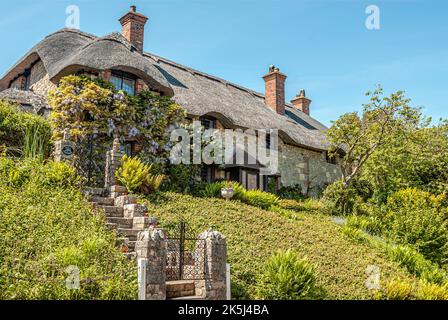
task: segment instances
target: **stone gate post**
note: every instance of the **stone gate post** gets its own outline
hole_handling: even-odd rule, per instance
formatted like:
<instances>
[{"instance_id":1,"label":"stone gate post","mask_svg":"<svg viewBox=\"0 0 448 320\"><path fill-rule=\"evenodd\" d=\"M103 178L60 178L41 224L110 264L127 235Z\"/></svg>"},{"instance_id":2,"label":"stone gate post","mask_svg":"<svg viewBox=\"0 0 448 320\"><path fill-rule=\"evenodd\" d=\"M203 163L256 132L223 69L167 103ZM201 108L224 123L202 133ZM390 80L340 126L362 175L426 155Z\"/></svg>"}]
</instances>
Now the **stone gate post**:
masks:
<instances>
[{"instance_id":1,"label":"stone gate post","mask_svg":"<svg viewBox=\"0 0 448 320\"><path fill-rule=\"evenodd\" d=\"M118 138L115 138L113 144L113 146L111 150L107 152L106 158L105 177L105 187L106 189L117 184L115 174L116 170L121 166L121 161L124 154L120 150L120 143Z\"/></svg>"},{"instance_id":2,"label":"stone gate post","mask_svg":"<svg viewBox=\"0 0 448 320\"><path fill-rule=\"evenodd\" d=\"M144 259L145 263L139 265L143 265L146 267L141 271L145 273L142 278L146 282L139 284L140 299L145 300L166 300L166 269L167 245L164 230L157 228L151 226L149 229L139 232L137 238L135 249L138 261Z\"/></svg>"},{"instance_id":3,"label":"stone gate post","mask_svg":"<svg viewBox=\"0 0 448 320\"><path fill-rule=\"evenodd\" d=\"M195 281L196 293L197 296L201 296L208 300L226 300L226 269L227 251L226 238L219 231L207 231L198 236L199 241L205 241L205 280L199 280Z\"/></svg>"},{"instance_id":4,"label":"stone gate post","mask_svg":"<svg viewBox=\"0 0 448 320\"><path fill-rule=\"evenodd\" d=\"M58 162L67 161L72 165L74 164L74 158L76 150L76 145L74 141L70 140L70 137L67 131L64 134L63 139L54 142L54 161Z\"/></svg>"}]
</instances>

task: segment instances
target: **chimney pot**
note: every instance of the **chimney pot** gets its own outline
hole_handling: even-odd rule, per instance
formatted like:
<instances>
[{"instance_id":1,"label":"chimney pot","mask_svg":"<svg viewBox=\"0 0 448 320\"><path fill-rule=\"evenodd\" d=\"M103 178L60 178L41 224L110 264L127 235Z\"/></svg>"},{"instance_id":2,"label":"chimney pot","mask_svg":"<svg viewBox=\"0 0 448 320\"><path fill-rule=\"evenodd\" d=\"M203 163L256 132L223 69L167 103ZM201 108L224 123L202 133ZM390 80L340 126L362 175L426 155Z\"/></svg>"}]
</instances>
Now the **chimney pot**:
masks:
<instances>
[{"instance_id":1,"label":"chimney pot","mask_svg":"<svg viewBox=\"0 0 448 320\"><path fill-rule=\"evenodd\" d=\"M134 5L133 4L130 8L131 13L132 12L136 12L137 10L136 6Z\"/></svg>"},{"instance_id":2,"label":"chimney pot","mask_svg":"<svg viewBox=\"0 0 448 320\"><path fill-rule=\"evenodd\" d=\"M295 98L291 100L291 102L294 106L296 108L304 113L308 115L310 115L310 105L312 101L306 97L306 94L304 89L303 88Z\"/></svg>"}]
</instances>

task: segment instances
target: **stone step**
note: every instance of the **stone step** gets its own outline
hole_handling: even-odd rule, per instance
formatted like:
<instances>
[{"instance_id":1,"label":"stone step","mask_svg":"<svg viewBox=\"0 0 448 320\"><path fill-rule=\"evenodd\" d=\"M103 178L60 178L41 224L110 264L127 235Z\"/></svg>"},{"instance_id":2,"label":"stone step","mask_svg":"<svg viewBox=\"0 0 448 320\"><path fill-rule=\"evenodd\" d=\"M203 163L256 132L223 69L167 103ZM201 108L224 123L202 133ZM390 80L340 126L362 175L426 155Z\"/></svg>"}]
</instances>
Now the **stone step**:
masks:
<instances>
[{"instance_id":1,"label":"stone step","mask_svg":"<svg viewBox=\"0 0 448 320\"><path fill-rule=\"evenodd\" d=\"M127 189L126 187L115 185L117 186L111 186L109 189L109 194L111 198L116 198L120 196L126 195L128 194Z\"/></svg>"},{"instance_id":2,"label":"stone step","mask_svg":"<svg viewBox=\"0 0 448 320\"><path fill-rule=\"evenodd\" d=\"M194 296L195 294L195 282L191 280L180 280L178 281L168 281L166 284L166 292L167 298L174 298L185 297Z\"/></svg>"},{"instance_id":3,"label":"stone step","mask_svg":"<svg viewBox=\"0 0 448 320\"><path fill-rule=\"evenodd\" d=\"M101 188L94 188L88 187L84 189L84 193L89 196L97 196L101 197L105 195L106 191L105 189Z\"/></svg>"},{"instance_id":4,"label":"stone step","mask_svg":"<svg viewBox=\"0 0 448 320\"><path fill-rule=\"evenodd\" d=\"M124 217L129 217L127 218L136 217L143 217L147 215L147 208L145 205L137 204L126 204L128 205L124 205L123 208Z\"/></svg>"},{"instance_id":5,"label":"stone step","mask_svg":"<svg viewBox=\"0 0 448 320\"><path fill-rule=\"evenodd\" d=\"M142 231L143 230L139 230L128 228L118 228L117 230L120 235L124 235L125 236L131 241L136 241L138 233Z\"/></svg>"},{"instance_id":6,"label":"stone step","mask_svg":"<svg viewBox=\"0 0 448 320\"><path fill-rule=\"evenodd\" d=\"M132 228L133 226L133 220L132 218L114 217L106 217L106 221L109 223L117 224L120 228Z\"/></svg>"},{"instance_id":7,"label":"stone step","mask_svg":"<svg viewBox=\"0 0 448 320\"><path fill-rule=\"evenodd\" d=\"M90 202L95 203L99 205L113 206L115 205L114 200L113 198L103 197L95 196L91 196L89 199Z\"/></svg>"},{"instance_id":8,"label":"stone step","mask_svg":"<svg viewBox=\"0 0 448 320\"><path fill-rule=\"evenodd\" d=\"M113 205L117 206L122 207L129 204L137 204L138 199L134 196L124 195L123 196L119 196L114 199L114 203Z\"/></svg>"},{"instance_id":9,"label":"stone step","mask_svg":"<svg viewBox=\"0 0 448 320\"><path fill-rule=\"evenodd\" d=\"M107 222L106 225L106 229L109 230L114 230L118 228L118 224L116 223L111 223Z\"/></svg>"},{"instance_id":10,"label":"stone step","mask_svg":"<svg viewBox=\"0 0 448 320\"><path fill-rule=\"evenodd\" d=\"M111 206L99 205L98 208L105 210L106 216L115 217L123 217L123 208L121 207Z\"/></svg>"},{"instance_id":11,"label":"stone step","mask_svg":"<svg viewBox=\"0 0 448 320\"><path fill-rule=\"evenodd\" d=\"M167 300L206 300L201 296L181 296L183 297L167 298Z\"/></svg>"}]
</instances>

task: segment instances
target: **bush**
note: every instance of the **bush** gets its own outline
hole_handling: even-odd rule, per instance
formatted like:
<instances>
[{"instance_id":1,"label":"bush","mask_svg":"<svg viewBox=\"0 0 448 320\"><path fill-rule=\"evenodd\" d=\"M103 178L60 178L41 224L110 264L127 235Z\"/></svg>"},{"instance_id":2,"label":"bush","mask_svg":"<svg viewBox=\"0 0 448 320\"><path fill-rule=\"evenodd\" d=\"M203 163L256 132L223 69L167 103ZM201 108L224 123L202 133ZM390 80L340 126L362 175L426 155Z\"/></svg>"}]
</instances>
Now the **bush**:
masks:
<instances>
[{"instance_id":1,"label":"bush","mask_svg":"<svg viewBox=\"0 0 448 320\"><path fill-rule=\"evenodd\" d=\"M374 216L368 216L366 217L364 216L351 215L347 217L347 221L346 223L347 227L356 228L364 231L372 235L380 235L382 231L382 226L380 221Z\"/></svg>"},{"instance_id":2,"label":"bush","mask_svg":"<svg viewBox=\"0 0 448 320\"><path fill-rule=\"evenodd\" d=\"M167 176L161 188L165 191L170 191L187 194L193 192L197 189L196 186L201 183L197 181L197 175L199 174L200 166L179 164L180 165L169 165L166 169L166 174Z\"/></svg>"},{"instance_id":3,"label":"bush","mask_svg":"<svg viewBox=\"0 0 448 320\"><path fill-rule=\"evenodd\" d=\"M17 162L10 158L0 156L0 175L2 178L0 185L19 188L29 183L33 183L40 186L65 189L63 188L74 188L78 187L82 184L83 179L76 175L75 169L65 162L56 162L50 161L45 164L40 158L29 158Z\"/></svg>"},{"instance_id":4,"label":"bush","mask_svg":"<svg viewBox=\"0 0 448 320\"><path fill-rule=\"evenodd\" d=\"M139 191L148 194L153 193L158 190L161 186L165 177L154 173L155 169L153 165L146 164L136 157L132 157L124 156L122 160L122 164L120 168L115 173L117 180L131 192L135 192Z\"/></svg>"},{"instance_id":5,"label":"bush","mask_svg":"<svg viewBox=\"0 0 448 320\"><path fill-rule=\"evenodd\" d=\"M448 284L442 285L433 284L423 280L420 281L415 285L407 281L401 280L393 280L387 282L384 287L381 291L378 298L382 299L393 300L409 300L413 299L422 300L448 300Z\"/></svg>"},{"instance_id":6,"label":"bush","mask_svg":"<svg viewBox=\"0 0 448 320\"><path fill-rule=\"evenodd\" d=\"M345 186L342 180L338 180L326 188L323 194L323 198L322 200L325 206L327 213L334 215L346 215L357 211L358 207L367 201L373 194L369 183L363 180L359 181L355 180L348 186Z\"/></svg>"},{"instance_id":7,"label":"bush","mask_svg":"<svg viewBox=\"0 0 448 320\"><path fill-rule=\"evenodd\" d=\"M14 163L9 159L0 157L0 235L0 299L89 299L135 299L137 290L137 271L134 263L127 260L115 245L117 240L114 233L106 230L103 214L92 215L92 208L87 202L77 187L73 186L73 178L67 164L44 163L33 159ZM79 268L81 281L79 290L67 289L65 281L70 274L67 268L74 265ZM12 171L19 172L27 172L26 178L22 179L20 189L7 182Z\"/></svg>"},{"instance_id":8,"label":"bush","mask_svg":"<svg viewBox=\"0 0 448 320\"><path fill-rule=\"evenodd\" d=\"M302 190L302 186L298 184L297 185L291 186L285 186L281 187L277 194L281 199L288 199L293 200L300 201L305 199L305 195L303 195Z\"/></svg>"},{"instance_id":9,"label":"bush","mask_svg":"<svg viewBox=\"0 0 448 320\"><path fill-rule=\"evenodd\" d=\"M317 298L322 294L316 283L316 267L309 263L306 258L300 259L297 253L288 249L287 251L280 251L271 257L266 263L263 274L260 278L258 285L258 294L262 299L271 300L299 300Z\"/></svg>"},{"instance_id":10,"label":"bush","mask_svg":"<svg viewBox=\"0 0 448 320\"><path fill-rule=\"evenodd\" d=\"M386 282L380 296L381 299L392 300L409 300L413 298L414 285L411 282L398 279L396 279Z\"/></svg>"},{"instance_id":11,"label":"bush","mask_svg":"<svg viewBox=\"0 0 448 320\"><path fill-rule=\"evenodd\" d=\"M419 284L418 289L415 295L418 300L448 300L448 284L446 284L442 286L431 283L429 283L425 281L420 281Z\"/></svg>"},{"instance_id":12,"label":"bush","mask_svg":"<svg viewBox=\"0 0 448 320\"><path fill-rule=\"evenodd\" d=\"M125 155L122 159L122 163L120 168L115 173L117 179L121 184L127 188L129 192L133 192L139 189L147 178L150 172L150 167L142 162L136 157L129 157Z\"/></svg>"},{"instance_id":13,"label":"bush","mask_svg":"<svg viewBox=\"0 0 448 320\"><path fill-rule=\"evenodd\" d=\"M448 257L448 227L446 219L446 210L441 209L445 199L444 195L436 197L426 192L415 189L406 189L395 193L389 198L387 203L388 217L391 221L387 221L388 227L386 231L391 238L400 243L411 244L428 259L434 262L441 264L445 262Z\"/></svg>"},{"instance_id":14,"label":"bush","mask_svg":"<svg viewBox=\"0 0 448 320\"><path fill-rule=\"evenodd\" d=\"M19 106L0 100L0 146L6 147L6 152L11 155L29 157L38 157L45 158L50 149L51 127L49 122L42 117L21 111Z\"/></svg>"},{"instance_id":15,"label":"bush","mask_svg":"<svg viewBox=\"0 0 448 320\"><path fill-rule=\"evenodd\" d=\"M389 257L394 261L398 262L402 267L406 268L408 272L422 279L432 283L443 284L446 280L447 276L446 272L441 269L436 265L427 260L418 252L414 249L407 246L399 245L394 246L387 246L386 251Z\"/></svg>"},{"instance_id":16,"label":"bush","mask_svg":"<svg viewBox=\"0 0 448 320\"><path fill-rule=\"evenodd\" d=\"M279 198L274 195L270 193L265 192L258 190L249 190L244 193L243 203L244 202L250 205L258 207L264 209L268 209L278 204Z\"/></svg>"},{"instance_id":17,"label":"bush","mask_svg":"<svg viewBox=\"0 0 448 320\"><path fill-rule=\"evenodd\" d=\"M322 205L320 201L315 199L310 198L303 201L292 200L288 199L282 199L278 201L278 206L283 209L290 210L298 212L303 211L318 211L322 209Z\"/></svg>"},{"instance_id":18,"label":"bush","mask_svg":"<svg viewBox=\"0 0 448 320\"><path fill-rule=\"evenodd\" d=\"M226 188L233 188L234 192L234 195L232 199L241 201L250 205L265 209L269 209L269 208L278 204L278 198L271 193L266 192L259 190L245 190L243 186L239 183L231 181L218 181L213 183L206 185L202 194L205 197L221 197L221 189Z\"/></svg>"}]
</instances>

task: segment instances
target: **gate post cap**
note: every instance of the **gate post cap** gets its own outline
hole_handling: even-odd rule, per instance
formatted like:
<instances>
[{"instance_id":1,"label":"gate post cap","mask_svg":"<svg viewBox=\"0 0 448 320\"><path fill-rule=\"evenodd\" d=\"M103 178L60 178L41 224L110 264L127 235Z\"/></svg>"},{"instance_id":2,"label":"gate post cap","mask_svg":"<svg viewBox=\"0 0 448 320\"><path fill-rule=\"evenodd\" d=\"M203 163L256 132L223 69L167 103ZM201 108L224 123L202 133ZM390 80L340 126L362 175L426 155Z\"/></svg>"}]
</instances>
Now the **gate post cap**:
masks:
<instances>
[{"instance_id":1,"label":"gate post cap","mask_svg":"<svg viewBox=\"0 0 448 320\"><path fill-rule=\"evenodd\" d=\"M214 231L210 229L209 230L202 233L197 237L200 239L208 239L220 241L221 240L225 240L226 238L223 234L218 231Z\"/></svg>"},{"instance_id":2,"label":"gate post cap","mask_svg":"<svg viewBox=\"0 0 448 320\"><path fill-rule=\"evenodd\" d=\"M148 240L156 241L160 241L165 239L165 234L163 229L157 228L151 226L146 230L142 231L138 233L137 237L137 241L150 241Z\"/></svg>"}]
</instances>

